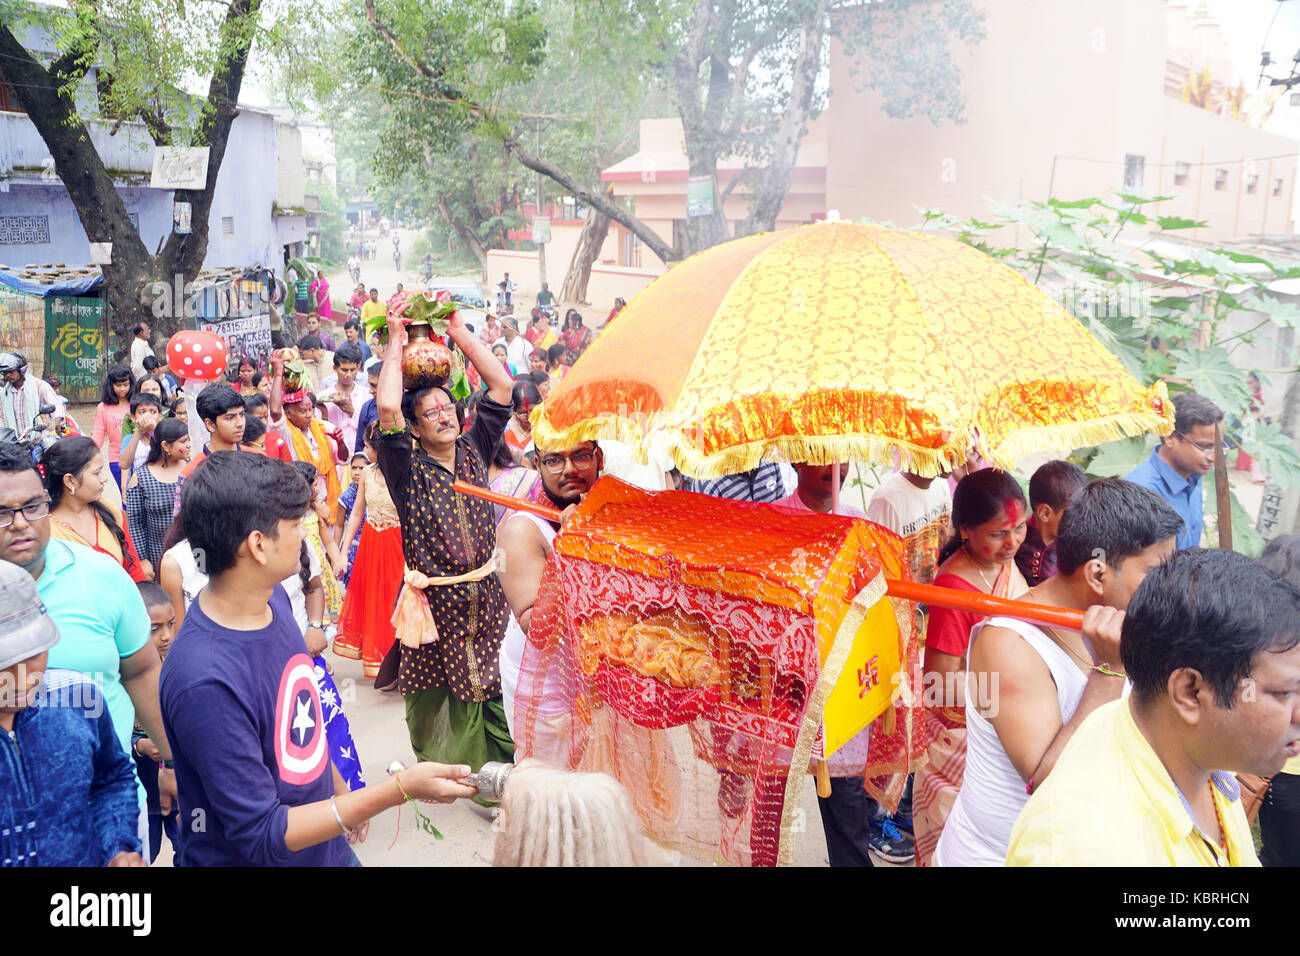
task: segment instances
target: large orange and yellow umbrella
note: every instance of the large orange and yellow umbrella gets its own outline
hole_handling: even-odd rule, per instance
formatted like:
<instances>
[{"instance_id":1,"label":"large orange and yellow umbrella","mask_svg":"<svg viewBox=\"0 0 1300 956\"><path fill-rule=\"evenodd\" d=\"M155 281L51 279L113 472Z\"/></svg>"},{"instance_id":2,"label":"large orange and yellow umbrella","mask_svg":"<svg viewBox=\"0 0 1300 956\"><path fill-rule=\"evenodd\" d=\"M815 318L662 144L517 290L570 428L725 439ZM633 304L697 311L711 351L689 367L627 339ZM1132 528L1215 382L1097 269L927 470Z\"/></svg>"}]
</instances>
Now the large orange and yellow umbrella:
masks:
<instances>
[{"instance_id":1,"label":"large orange and yellow umbrella","mask_svg":"<svg viewBox=\"0 0 1300 956\"><path fill-rule=\"evenodd\" d=\"M619 438L642 455L663 439L683 473L702 478L748 470L766 459L826 464L853 459L892 463L919 474L932 476L963 462L969 449L1006 468L1028 453L1098 443L1128 435L1172 429L1172 407L1161 384L1146 389L1063 307L1010 268L969 246L930 234L830 221L734 240L696 255L677 265L641 292L594 342L534 416L535 439L542 447L567 447L586 439Z\"/></svg>"},{"instance_id":2,"label":"large orange and yellow umbrella","mask_svg":"<svg viewBox=\"0 0 1300 956\"><path fill-rule=\"evenodd\" d=\"M680 263L641 292L596 340L532 418L538 447L565 448L587 439L619 438L644 456L665 441L681 471L701 479L751 469L765 459L830 464L856 459L899 465L910 472L933 476L963 462L971 449L1006 468L1028 453L1098 443L1132 434L1171 431L1173 412L1163 385L1145 388L1063 307L1010 268L964 244L923 233L837 222L816 224L727 242ZM843 666L826 701L826 753L873 720L889 700L867 701L853 666ZM896 636L882 629L867 640L854 642L855 652L915 668L915 634L894 651ZM892 597L954 606L952 592L892 579L887 590ZM1023 609L1017 615L1042 619L1042 609Z\"/></svg>"}]
</instances>

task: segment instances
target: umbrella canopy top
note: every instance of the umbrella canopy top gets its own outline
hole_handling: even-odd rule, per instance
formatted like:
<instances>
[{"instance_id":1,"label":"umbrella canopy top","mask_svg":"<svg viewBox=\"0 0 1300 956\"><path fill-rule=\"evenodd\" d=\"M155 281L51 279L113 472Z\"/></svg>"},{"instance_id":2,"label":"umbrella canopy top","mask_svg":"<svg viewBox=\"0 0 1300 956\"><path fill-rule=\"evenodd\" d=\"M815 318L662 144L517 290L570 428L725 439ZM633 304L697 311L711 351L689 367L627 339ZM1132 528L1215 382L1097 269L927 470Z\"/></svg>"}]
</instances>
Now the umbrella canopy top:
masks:
<instances>
[{"instance_id":1,"label":"umbrella canopy top","mask_svg":"<svg viewBox=\"0 0 1300 956\"><path fill-rule=\"evenodd\" d=\"M961 463L972 447L1005 468L1032 451L1091 444L1145 431L1169 432L1173 413L1162 383L1146 389L1064 308L1009 267L962 243L923 233L837 222L818 224L738 239L694 255L661 276L628 304L615 324L595 341L533 418L538 447L562 448L590 438L618 438L644 455L653 434L662 432L681 471L701 478L734 473L773 459L826 464L854 459L900 464L904 469L931 476Z\"/></svg>"}]
</instances>

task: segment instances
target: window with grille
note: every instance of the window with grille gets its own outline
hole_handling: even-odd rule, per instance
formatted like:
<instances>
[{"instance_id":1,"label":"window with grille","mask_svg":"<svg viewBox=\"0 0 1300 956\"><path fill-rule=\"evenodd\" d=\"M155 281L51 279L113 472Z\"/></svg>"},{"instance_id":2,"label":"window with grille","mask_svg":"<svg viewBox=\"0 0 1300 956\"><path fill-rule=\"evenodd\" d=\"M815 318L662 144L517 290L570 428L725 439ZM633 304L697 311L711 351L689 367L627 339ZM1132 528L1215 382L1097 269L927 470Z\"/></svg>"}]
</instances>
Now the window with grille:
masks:
<instances>
[{"instance_id":1,"label":"window with grille","mask_svg":"<svg viewBox=\"0 0 1300 956\"><path fill-rule=\"evenodd\" d=\"M1214 189L1219 190L1226 188L1228 177L1228 170L1220 168L1215 171Z\"/></svg>"},{"instance_id":2,"label":"window with grille","mask_svg":"<svg viewBox=\"0 0 1300 956\"><path fill-rule=\"evenodd\" d=\"M0 216L0 245L19 245L48 244L50 240L48 216Z\"/></svg>"},{"instance_id":3,"label":"window with grille","mask_svg":"<svg viewBox=\"0 0 1300 956\"><path fill-rule=\"evenodd\" d=\"M13 89L4 83L0 83L0 111L20 112L26 112Z\"/></svg>"},{"instance_id":4,"label":"window with grille","mask_svg":"<svg viewBox=\"0 0 1300 956\"><path fill-rule=\"evenodd\" d=\"M234 221L232 216L223 216L221 220L223 235L233 235L234 231Z\"/></svg>"},{"instance_id":5,"label":"window with grille","mask_svg":"<svg viewBox=\"0 0 1300 956\"><path fill-rule=\"evenodd\" d=\"M1186 184L1190 170L1189 164L1185 162L1177 162L1175 165L1174 181L1176 185L1181 185Z\"/></svg>"},{"instance_id":6,"label":"window with grille","mask_svg":"<svg viewBox=\"0 0 1300 956\"><path fill-rule=\"evenodd\" d=\"M1248 173L1245 178L1246 184L1246 191L1249 193L1255 193L1256 191L1258 180L1258 175L1255 173Z\"/></svg>"},{"instance_id":7,"label":"window with grille","mask_svg":"<svg viewBox=\"0 0 1300 956\"><path fill-rule=\"evenodd\" d=\"M1143 181L1145 156L1132 154L1125 154L1124 188L1141 188Z\"/></svg>"}]
</instances>

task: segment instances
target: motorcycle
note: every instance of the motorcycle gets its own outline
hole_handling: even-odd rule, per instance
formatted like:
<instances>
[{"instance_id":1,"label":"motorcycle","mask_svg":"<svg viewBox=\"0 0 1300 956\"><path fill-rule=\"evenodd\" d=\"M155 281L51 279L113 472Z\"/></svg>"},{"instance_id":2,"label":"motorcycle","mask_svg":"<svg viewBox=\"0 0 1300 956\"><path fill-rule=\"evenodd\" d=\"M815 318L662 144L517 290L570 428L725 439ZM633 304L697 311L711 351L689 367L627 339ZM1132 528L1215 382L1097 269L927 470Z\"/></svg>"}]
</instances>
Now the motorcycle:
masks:
<instances>
[{"instance_id":1,"label":"motorcycle","mask_svg":"<svg viewBox=\"0 0 1300 956\"><path fill-rule=\"evenodd\" d=\"M349 266L349 273L354 286L360 282L360 269L359 265Z\"/></svg>"},{"instance_id":2,"label":"motorcycle","mask_svg":"<svg viewBox=\"0 0 1300 956\"><path fill-rule=\"evenodd\" d=\"M0 428L0 443L15 443L27 453L35 464L39 465L45 454L60 438L56 433L48 432L45 424L39 419L29 427L25 436L21 438L10 428ZM42 417L51 415L56 411L55 406L48 404L40 406L39 413Z\"/></svg>"}]
</instances>

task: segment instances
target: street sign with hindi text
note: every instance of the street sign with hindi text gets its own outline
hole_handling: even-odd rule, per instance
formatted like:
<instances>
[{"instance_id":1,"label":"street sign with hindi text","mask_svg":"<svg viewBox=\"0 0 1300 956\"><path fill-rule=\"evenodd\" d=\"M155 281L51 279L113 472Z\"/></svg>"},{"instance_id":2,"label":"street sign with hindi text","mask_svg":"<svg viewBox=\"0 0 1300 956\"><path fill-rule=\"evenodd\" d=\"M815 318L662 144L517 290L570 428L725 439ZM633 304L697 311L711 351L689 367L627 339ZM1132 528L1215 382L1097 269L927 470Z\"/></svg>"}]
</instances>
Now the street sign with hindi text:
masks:
<instances>
[{"instance_id":1,"label":"street sign with hindi text","mask_svg":"<svg viewBox=\"0 0 1300 956\"><path fill-rule=\"evenodd\" d=\"M72 403L98 400L107 366L107 355L104 338L104 302L101 298L52 296L45 299L45 356L44 375L56 375L61 381L60 391Z\"/></svg>"}]
</instances>

